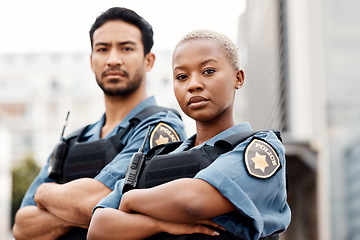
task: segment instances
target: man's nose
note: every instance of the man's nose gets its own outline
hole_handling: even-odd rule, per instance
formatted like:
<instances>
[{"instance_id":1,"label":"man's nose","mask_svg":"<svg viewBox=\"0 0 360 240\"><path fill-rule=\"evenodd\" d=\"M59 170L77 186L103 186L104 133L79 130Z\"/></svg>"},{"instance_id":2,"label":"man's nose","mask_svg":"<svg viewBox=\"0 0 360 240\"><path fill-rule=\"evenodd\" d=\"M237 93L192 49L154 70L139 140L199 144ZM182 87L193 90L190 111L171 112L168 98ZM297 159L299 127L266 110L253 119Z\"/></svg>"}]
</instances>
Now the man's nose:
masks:
<instances>
[{"instance_id":1,"label":"man's nose","mask_svg":"<svg viewBox=\"0 0 360 240\"><path fill-rule=\"evenodd\" d=\"M121 54L114 50L111 50L109 53L109 55L107 61L107 65L112 66L117 65L121 65L123 64L121 56Z\"/></svg>"}]
</instances>

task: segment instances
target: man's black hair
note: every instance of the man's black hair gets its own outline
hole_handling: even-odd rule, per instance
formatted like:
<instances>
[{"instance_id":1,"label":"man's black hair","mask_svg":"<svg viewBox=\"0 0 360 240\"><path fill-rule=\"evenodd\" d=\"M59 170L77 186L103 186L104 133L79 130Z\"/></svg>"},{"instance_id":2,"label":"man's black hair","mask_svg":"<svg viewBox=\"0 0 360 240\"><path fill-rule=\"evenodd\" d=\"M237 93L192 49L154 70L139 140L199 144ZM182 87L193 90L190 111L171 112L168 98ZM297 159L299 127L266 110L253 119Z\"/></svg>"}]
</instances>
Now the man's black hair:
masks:
<instances>
[{"instance_id":1,"label":"man's black hair","mask_svg":"<svg viewBox=\"0 0 360 240\"><path fill-rule=\"evenodd\" d=\"M104 12L99 16L97 18L91 27L89 32L91 44L91 48L93 49L93 35L96 30L104 24L109 21L114 20L120 20L126 22L135 26L139 29L142 35L142 40L144 48L144 53L145 55L149 53L154 43L153 38L153 32L152 27L146 20L130 9L118 7L114 7L109 9Z\"/></svg>"}]
</instances>

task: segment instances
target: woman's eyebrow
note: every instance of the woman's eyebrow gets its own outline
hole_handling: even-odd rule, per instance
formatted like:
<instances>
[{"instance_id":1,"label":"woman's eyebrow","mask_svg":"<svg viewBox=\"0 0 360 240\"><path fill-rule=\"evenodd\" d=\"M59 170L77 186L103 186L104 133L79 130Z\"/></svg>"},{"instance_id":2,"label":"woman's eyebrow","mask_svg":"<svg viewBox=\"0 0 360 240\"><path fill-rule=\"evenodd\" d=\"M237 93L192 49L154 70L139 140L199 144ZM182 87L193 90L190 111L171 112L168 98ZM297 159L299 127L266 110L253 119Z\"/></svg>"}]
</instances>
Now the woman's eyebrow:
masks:
<instances>
[{"instance_id":1,"label":"woman's eyebrow","mask_svg":"<svg viewBox=\"0 0 360 240\"><path fill-rule=\"evenodd\" d=\"M214 62L217 63L219 62L214 59L209 59L207 60L206 60L199 64L199 66L201 66L205 65L210 62Z\"/></svg>"}]
</instances>

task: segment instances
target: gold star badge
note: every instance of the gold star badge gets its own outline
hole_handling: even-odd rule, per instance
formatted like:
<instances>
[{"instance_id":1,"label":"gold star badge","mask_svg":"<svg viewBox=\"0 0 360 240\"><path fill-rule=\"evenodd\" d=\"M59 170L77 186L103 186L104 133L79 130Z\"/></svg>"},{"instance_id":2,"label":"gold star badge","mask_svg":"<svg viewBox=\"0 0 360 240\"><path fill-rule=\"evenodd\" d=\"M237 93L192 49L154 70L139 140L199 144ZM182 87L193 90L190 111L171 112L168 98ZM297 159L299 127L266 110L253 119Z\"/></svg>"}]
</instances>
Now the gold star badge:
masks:
<instances>
[{"instance_id":1,"label":"gold star badge","mask_svg":"<svg viewBox=\"0 0 360 240\"><path fill-rule=\"evenodd\" d=\"M269 166L267 162L266 161L266 155L260 155L257 151L255 154L255 157L251 158L251 159L255 164L254 168L256 169L260 169L263 172L265 172L265 168Z\"/></svg>"},{"instance_id":2,"label":"gold star badge","mask_svg":"<svg viewBox=\"0 0 360 240\"><path fill-rule=\"evenodd\" d=\"M271 145L264 141L260 139L254 138L246 148L245 150L244 159L247 170L250 175L260 178L268 178L274 175L281 166L281 164L277 153Z\"/></svg>"},{"instance_id":3,"label":"gold star badge","mask_svg":"<svg viewBox=\"0 0 360 240\"><path fill-rule=\"evenodd\" d=\"M177 133L172 127L165 123L161 122L153 129L153 130L150 136L150 141L149 139L150 144L150 148L152 148L158 145L167 143L172 142L179 141L180 139Z\"/></svg>"},{"instance_id":4,"label":"gold star badge","mask_svg":"<svg viewBox=\"0 0 360 240\"><path fill-rule=\"evenodd\" d=\"M155 141L157 145L164 144L169 142L169 138L165 137L164 137L161 135L158 136L160 137L156 140Z\"/></svg>"}]
</instances>

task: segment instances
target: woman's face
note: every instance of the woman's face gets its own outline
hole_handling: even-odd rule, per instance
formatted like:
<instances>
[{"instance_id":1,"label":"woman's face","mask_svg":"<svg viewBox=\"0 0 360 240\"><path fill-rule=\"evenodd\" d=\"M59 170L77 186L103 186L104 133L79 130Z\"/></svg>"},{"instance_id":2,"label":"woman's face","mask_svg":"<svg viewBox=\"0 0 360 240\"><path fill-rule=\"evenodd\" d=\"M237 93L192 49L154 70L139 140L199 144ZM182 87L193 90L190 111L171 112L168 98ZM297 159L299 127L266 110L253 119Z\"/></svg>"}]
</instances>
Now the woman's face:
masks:
<instances>
[{"instance_id":1,"label":"woman's face","mask_svg":"<svg viewBox=\"0 0 360 240\"><path fill-rule=\"evenodd\" d=\"M243 71L234 69L225 50L216 42L205 39L197 39L185 42L178 46L175 51L173 57L173 82L174 92L182 111L190 117L198 121L204 122L220 120L228 117L232 117L235 90L243 85Z\"/></svg>"}]
</instances>

